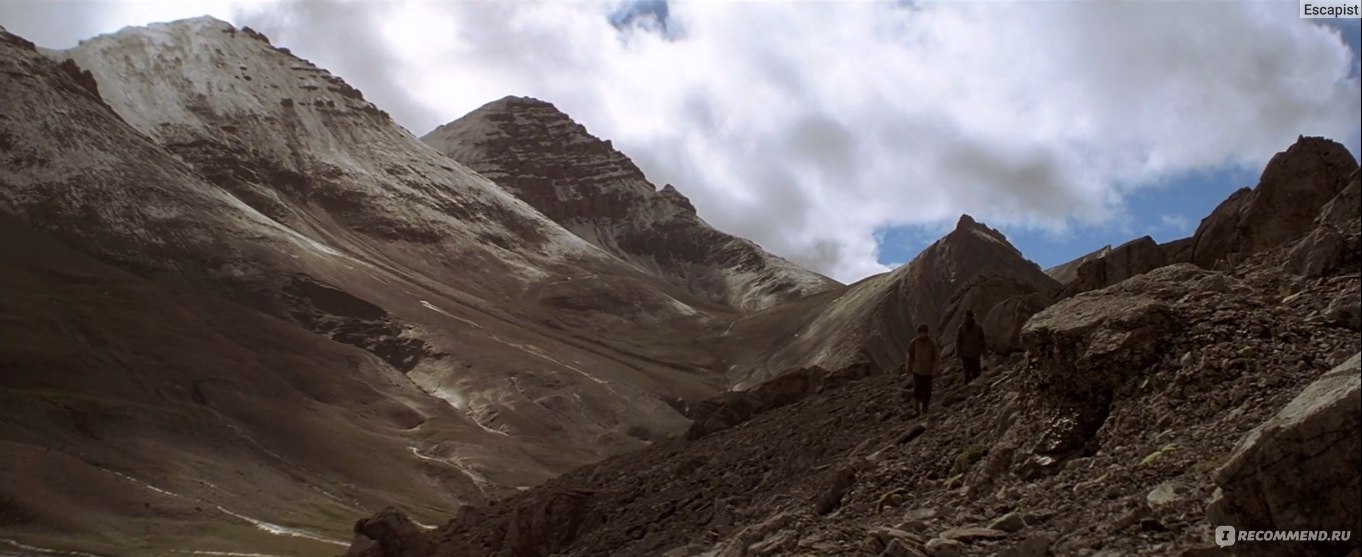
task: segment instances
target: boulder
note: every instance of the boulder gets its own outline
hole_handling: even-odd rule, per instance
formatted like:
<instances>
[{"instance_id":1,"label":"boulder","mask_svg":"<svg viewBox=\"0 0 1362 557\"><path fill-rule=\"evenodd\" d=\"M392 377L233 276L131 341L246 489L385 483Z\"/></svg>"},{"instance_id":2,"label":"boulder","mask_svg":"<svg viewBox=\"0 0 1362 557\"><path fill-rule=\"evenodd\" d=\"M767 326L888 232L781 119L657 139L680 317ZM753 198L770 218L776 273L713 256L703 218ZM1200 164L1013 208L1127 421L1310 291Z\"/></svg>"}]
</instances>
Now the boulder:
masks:
<instances>
[{"instance_id":1,"label":"boulder","mask_svg":"<svg viewBox=\"0 0 1362 557\"><path fill-rule=\"evenodd\" d=\"M1147 285L1152 291L1164 286L1161 276L1178 271L1175 266L1144 282L1132 284L1127 289L1111 288L1081 294L1058 303L1037 314L1023 327L1022 340L1028 355L1028 378L1039 402L1050 407L1052 419L1035 449L1038 454L1064 454L1082 448L1105 420L1114 390L1160 357L1160 348L1175 327L1172 311L1165 302L1139 291Z\"/></svg>"},{"instance_id":2,"label":"boulder","mask_svg":"<svg viewBox=\"0 0 1362 557\"><path fill-rule=\"evenodd\" d=\"M1355 355L1317 380L1269 420L1250 432L1239 444L1226 463L1216 473L1217 493L1206 513L1211 523L1255 530L1351 530L1351 543L1290 544L1291 553L1301 555L1341 555L1354 547L1362 532L1362 508L1357 494L1362 490L1362 420L1359 393L1362 387L1362 354ZM1242 555L1278 555L1288 547L1267 542L1243 545Z\"/></svg>"},{"instance_id":3,"label":"boulder","mask_svg":"<svg viewBox=\"0 0 1362 557\"><path fill-rule=\"evenodd\" d=\"M1333 299L1324 311L1323 317L1329 324L1354 330L1362 329L1362 300L1359 296L1359 289L1355 286L1341 295Z\"/></svg>"},{"instance_id":4,"label":"boulder","mask_svg":"<svg viewBox=\"0 0 1362 557\"><path fill-rule=\"evenodd\" d=\"M854 482L856 478L854 467L846 465L837 470L828 481L815 504L815 510L817 514L822 515L828 514L840 507L844 495Z\"/></svg>"},{"instance_id":5,"label":"boulder","mask_svg":"<svg viewBox=\"0 0 1362 557\"><path fill-rule=\"evenodd\" d=\"M372 517L358 520L353 529L355 536L345 557L417 557L433 554L435 546L431 540L424 535L420 528L401 511L389 506Z\"/></svg>"},{"instance_id":6,"label":"boulder","mask_svg":"<svg viewBox=\"0 0 1362 557\"><path fill-rule=\"evenodd\" d=\"M1332 224L1321 224L1294 245L1288 255L1285 265L1285 270L1296 275L1309 278L1325 276L1342 266L1349 254L1345 237Z\"/></svg>"},{"instance_id":7,"label":"boulder","mask_svg":"<svg viewBox=\"0 0 1362 557\"><path fill-rule=\"evenodd\" d=\"M989 524L988 528L1005 532L1012 533L1019 531L1026 526L1025 520L1021 514L1016 512L1010 512L996 519Z\"/></svg>"},{"instance_id":8,"label":"boulder","mask_svg":"<svg viewBox=\"0 0 1362 557\"><path fill-rule=\"evenodd\" d=\"M964 544L956 540L937 537L927 541L924 547L925 552L932 557L959 557L964 551Z\"/></svg>"},{"instance_id":9,"label":"boulder","mask_svg":"<svg viewBox=\"0 0 1362 557\"><path fill-rule=\"evenodd\" d=\"M1255 189L1239 189L1202 221L1193 237L1192 262L1210 269L1222 261L1232 261L1301 238L1310 232L1323 207L1344 191L1358 168L1357 162L1342 144L1323 138L1301 137L1294 145L1273 157L1266 166Z\"/></svg>"}]
</instances>

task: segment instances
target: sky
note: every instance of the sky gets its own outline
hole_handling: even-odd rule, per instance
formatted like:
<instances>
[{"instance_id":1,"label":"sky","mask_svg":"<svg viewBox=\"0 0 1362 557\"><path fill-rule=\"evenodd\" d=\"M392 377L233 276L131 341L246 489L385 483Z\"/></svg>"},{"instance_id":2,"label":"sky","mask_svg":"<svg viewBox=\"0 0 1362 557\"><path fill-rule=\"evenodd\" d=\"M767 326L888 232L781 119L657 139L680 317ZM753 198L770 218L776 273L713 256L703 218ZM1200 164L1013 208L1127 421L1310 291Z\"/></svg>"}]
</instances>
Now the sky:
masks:
<instances>
[{"instance_id":1,"label":"sky","mask_svg":"<svg viewBox=\"0 0 1362 557\"><path fill-rule=\"evenodd\" d=\"M1046 268L1147 234L1162 242L1186 236L1230 191L1255 184L1266 160L1305 134L1341 140L1356 157L1362 140L1358 20L1301 20L1294 1L1209 2L943 1L690 1L676 0L438 1L65 1L0 0L0 25L47 47L66 48L87 37L128 26L207 14L264 32L274 42L344 78L417 136L506 94L546 99L632 158L656 185L674 184L711 224L838 280L849 282L899 266L953 227L962 212L1001 230L1030 258Z\"/></svg>"}]
</instances>

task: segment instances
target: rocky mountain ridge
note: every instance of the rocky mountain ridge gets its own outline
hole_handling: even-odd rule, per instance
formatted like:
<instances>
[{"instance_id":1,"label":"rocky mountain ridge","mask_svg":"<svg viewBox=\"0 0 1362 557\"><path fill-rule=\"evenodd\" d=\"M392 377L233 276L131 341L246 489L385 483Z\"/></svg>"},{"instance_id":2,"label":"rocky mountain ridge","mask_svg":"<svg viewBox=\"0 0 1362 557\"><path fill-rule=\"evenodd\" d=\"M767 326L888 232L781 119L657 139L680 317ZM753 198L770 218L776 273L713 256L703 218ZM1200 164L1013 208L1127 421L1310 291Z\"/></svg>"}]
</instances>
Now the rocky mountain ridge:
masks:
<instances>
[{"instance_id":1,"label":"rocky mountain ridge","mask_svg":"<svg viewBox=\"0 0 1362 557\"><path fill-rule=\"evenodd\" d=\"M491 179L582 238L709 301L742 310L756 310L839 286L833 281L766 252L752 242L716 231L700 218L688 199L669 184L659 190L649 183L641 170L607 141L600 141L550 103L526 97L507 97L488 104L425 135L421 139L443 153Z\"/></svg>"}]
</instances>

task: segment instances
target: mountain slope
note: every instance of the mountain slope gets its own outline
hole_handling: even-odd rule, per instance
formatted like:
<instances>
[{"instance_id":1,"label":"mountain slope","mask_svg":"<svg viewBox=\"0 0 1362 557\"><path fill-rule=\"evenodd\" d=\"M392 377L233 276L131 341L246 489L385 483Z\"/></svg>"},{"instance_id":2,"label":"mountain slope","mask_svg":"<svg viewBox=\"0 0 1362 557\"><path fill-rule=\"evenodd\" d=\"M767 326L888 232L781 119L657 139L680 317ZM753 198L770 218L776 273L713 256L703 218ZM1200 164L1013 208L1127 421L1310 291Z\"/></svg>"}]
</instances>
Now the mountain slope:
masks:
<instances>
[{"instance_id":1,"label":"mountain slope","mask_svg":"<svg viewBox=\"0 0 1362 557\"><path fill-rule=\"evenodd\" d=\"M7 328L0 387L10 401L0 436L7 479L3 536L93 550L123 547L318 554L317 545L240 517L297 528L334 542L362 509L395 499L436 516L686 429L687 422L666 400L707 397L726 386L706 349L693 340L709 319L704 303L574 236L491 182L424 146L338 80L245 31L208 18L124 30L64 52L40 52L24 39L0 31L0 215L15 229L15 245L66 246L4 254ZM77 503L48 466L93 481ZM279 494L243 507L220 502L260 489ZM146 500L146 520L111 522ZM206 465L170 466L171 454ZM69 293L93 280L105 288ZM90 511L64 517L63 504ZM63 370L59 379L44 379L53 365ZM157 502L158 489L178 494Z\"/></svg>"},{"instance_id":2,"label":"mountain slope","mask_svg":"<svg viewBox=\"0 0 1362 557\"><path fill-rule=\"evenodd\" d=\"M779 302L835 288L837 283L766 252L752 242L719 232L700 219L691 203L670 184L658 191L629 159L548 103L531 98L507 97L488 104L427 134L421 139L447 155L490 178L577 235L635 265L709 301L743 310L763 309Z\"/></svg>"}]
</instances>

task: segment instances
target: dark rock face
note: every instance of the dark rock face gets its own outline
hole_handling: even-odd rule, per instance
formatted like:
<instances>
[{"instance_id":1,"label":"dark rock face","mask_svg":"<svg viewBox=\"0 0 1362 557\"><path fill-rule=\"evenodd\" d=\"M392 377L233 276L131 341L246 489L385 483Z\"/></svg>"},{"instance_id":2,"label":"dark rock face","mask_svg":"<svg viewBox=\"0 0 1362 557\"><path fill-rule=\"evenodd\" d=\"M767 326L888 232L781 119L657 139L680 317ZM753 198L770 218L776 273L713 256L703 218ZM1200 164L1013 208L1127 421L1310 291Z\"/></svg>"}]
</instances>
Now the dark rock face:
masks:
<instances>
[{"instance_id":1,"label":"dark rock face","mask_svg":"<svg viewBox=\"0 0 1362 557\"><path fill-rule=\"evenodd\" d=\"M1027 321L1034 315L1049 306L1052 302L1051 296L1040 293L1031 293L1008 298L994 305L982 319L981 323L985 330L990 349L993 353L1005 355L1022 350L1021 333Z\"/></svg>"},{"instance_id":2,"label":"dark rock face","mask_svg":"<svg viewBox=\"0 0 1362 557\"><path fill-rule=\"evenodd\" d=\"M599 140L550 103L526 97L508 97L491 103L426 135L423 140L448 156L483 174L583 239L710 302L746 310L760 309L782 301L835 288L837 283L770 254L751 242L717 231L700 219L690 201L669 183L659 191L646 179L641 170L607 141Z\"/></svg>"},{"instance_id":3,"label":"dark rock face","mask_svg":"<svg viewBox=\"0 0 1362 557\"><path fill-rule=\"evenodd\" d=\"M354 527L355 538L345 557L419 557L429 555L434 551L434 543L421 535L421 529L400 510L388 507L372 517L359 520Z\"/></svg>"},{"instance_id":4,"label":"dark rock face","mask_svg":"<svg viewBox=\"0 0 1362 557\"><path fill-rule=\"evenodd\" d=\"M1194 237L1191 262L1204 267L1213 267L1223 260L1233 264L1247 256L1301 237L1312 228L1321 209L1343 191L1359 164L1342 145L1327 139L1304 136L1286 151L1278 153L1267 165L1255 189L1241 189L1233 194L1200 223Z\"/></svg>"},{"instance_id":5,"label":"dark rock face","mask_svg":"<svg viewBox=\"0 0 1362 557\"><path fill-rule=\"evenodd\" d=\"M1215 477L1220 490L1207 512L1210 521L1243 529L1268 530L1350 530L1351 541L1339 543L1257 543L1234 547L1238 555L1340 555L1356 545L1362 530L1362 506L1357 495L1362 488L1362 418L1359 413L1362 368L1358 367L1361 355L1355 355L1310 385L1275 416L1248 434Z\"/></svg>"},{"instance_id":6,"label":"dark rock face","mask_svg":"<svg viewBox=\"0 0 1362 557\"><path fill-rule=\"evenodd\" d=\"M1078 265L1073 280L1066 285L1064 292L1068 295L1107 287L1139 274L1167 265L1169 260L1163 248L1147 235L1110 250L1098 257L1085 261Z\"/></svg>"},{"instance_id":7,"label":"dark rock face","mask_svg":"<svg viewBox=\"0 0 1362 557\"><path fill-rule=\"evenodd\" d=\"M1054 414L1051 426L1034 450L1039 454L1062 455L1084 448L1106 418L1115 390L1129 379L1129 372L1142 369L1158 358L1164 340L1177 327L1167 303L1157 293L1148 291L1138 284L1119 291L1107 290L1082 294L1055 304L1031 318L1023 329L1022 338L1041 403L1050 407ZM1170 283L1163 275L1176 275L1188 281L1200 278L1198 269L1188 266L1173 266L1153 279L1162 284Z\"/></svg>"}]
</instances>

